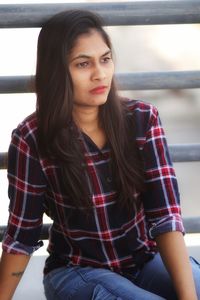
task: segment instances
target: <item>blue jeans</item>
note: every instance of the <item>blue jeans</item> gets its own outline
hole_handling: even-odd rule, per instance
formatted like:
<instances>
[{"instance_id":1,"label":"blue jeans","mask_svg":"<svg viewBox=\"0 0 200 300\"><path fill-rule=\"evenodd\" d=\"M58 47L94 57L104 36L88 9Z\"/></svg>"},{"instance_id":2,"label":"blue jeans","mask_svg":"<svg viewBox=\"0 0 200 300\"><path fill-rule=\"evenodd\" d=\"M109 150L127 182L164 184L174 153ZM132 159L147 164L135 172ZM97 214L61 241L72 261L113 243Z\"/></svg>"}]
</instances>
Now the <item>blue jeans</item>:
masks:
<instances>
[{"instance_id":1,"label":"blue jeans","mask_svg":"<svg viewBox=\"0 0 200 300\"><path fill-rule=\"evenodd\" d=\"M71 267L64 267L53 270L44 277L44 285L46 298L49 300L124 300L163 300L161 299L177 300L176 294L173 287L170 277L163 264L159 254L156 254L153 259L146 263L142 270L135 275L129 274L122 276L109 270L105 269L89 267L81 267L77 266ZM192 258L190 258L194 279L199 300L200 300L200 264Z\"/></svg>"}]
</instances>

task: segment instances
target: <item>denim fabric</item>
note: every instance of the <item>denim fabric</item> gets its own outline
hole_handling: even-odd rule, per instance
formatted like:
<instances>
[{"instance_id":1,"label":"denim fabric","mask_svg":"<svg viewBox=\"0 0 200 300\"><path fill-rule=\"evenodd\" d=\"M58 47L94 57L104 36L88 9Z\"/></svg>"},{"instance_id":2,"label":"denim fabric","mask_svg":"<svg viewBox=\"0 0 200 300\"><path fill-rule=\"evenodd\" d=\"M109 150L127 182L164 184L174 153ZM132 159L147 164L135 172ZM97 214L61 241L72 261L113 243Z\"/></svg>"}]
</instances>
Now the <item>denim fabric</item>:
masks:
<instances>
[{"instance_id":1,"label":"denim fabric","mask_svg":"<svg viewBox=\"0 0 200 300\"><path fill-rule=\"evenodd\" d=\"M154 259L148 262L143 268L138 275L134 282L140 287L143 289L150 291L161 296L165 299L170 300L178 300L170 277L169 274L166 269L159 254L157 254L154 258ZM194 258L190 257L190 260L192 268L196 289L198 297L198 300L200 300L200 266L199 264Z\"/></svg>"},{"instance_id":2,"label":"denim fabric","mask_svg":"<svg viewBox=\"0 0 200 300\"><path fill-rule=\"evenodd\" d=\"M76 266L72 267L64 267L56 269L49 273L44 278L44 285L46 297L49 300L161 300L165 299L170 300L177 300L175 292L170 278L163 264L159 254L156 254L152 260L145 264L142 270L135 275L129 274L120 275L109 270L97 268ZM192 258L190 258L197 291L199 300L200 300L200 265Z\"/></svg>"}]
</instances>

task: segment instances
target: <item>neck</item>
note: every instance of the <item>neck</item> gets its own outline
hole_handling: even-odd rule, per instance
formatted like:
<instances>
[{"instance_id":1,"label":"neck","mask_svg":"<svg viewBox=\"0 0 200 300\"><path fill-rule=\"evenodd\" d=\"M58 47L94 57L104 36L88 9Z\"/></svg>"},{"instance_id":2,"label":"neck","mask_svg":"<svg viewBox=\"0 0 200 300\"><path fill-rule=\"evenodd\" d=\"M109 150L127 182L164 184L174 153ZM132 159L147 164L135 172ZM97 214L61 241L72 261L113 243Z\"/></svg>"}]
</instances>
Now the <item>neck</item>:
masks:
<instances>
[{"instance_id":1,"label":"neck","mask_svg":"<svg viewBox=\"0 0 200 300\"><path fill-rule=\"evenodd\" d=\"M97 107L84 108L80 107L74 106L73 113L73 117L74 121L79 128L83 131L87 133L97 130L100 126L99 125L99 108Z\"/></svg>"}]
</instances>

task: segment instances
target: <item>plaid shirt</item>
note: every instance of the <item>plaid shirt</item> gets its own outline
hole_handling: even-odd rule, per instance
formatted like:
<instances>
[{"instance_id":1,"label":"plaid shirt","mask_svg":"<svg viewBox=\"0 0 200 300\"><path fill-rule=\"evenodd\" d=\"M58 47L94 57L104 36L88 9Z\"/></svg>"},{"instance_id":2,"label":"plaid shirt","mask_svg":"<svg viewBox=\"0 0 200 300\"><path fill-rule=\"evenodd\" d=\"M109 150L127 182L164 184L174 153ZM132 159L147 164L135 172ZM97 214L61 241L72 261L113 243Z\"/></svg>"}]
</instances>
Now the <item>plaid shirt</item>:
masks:
<instances>
[{"instance_id":1,"label":"plaid shirt","mask_svg":"<svg viewBox=\"0 0 200 300\"><path fill-rule=\"evenodd\" d=\"M135 100L127 102L130 114L134 114L136 121L136 141L145 163L145 179L146 189L144 193L138 194L143 204L138 210L134 205L129 214L119 206L116 200L117 195L113 185L112 176L109 169L110 150L107 144L101 151L86 134L82 134L82 141L85 151L84 155L86 160L88 176L93 190L93 202L94 206L91 214L87 218L82 208L77 209L69 205L62 191L59 180L61 174L58 165L40 157L37 145L37 123L35 113L28 117L14 130L9 150L8 163L9 195L10 201L9 212L10 212L7 230L4 237L3 246L4 251L15 254L31 254L43 244L39 240L42 224L43 212L50 212L53 222L50 231L48 251L50 255L46 262L45 272L64 265L77 265L109 268L114 271L119 272L130 269L135 270L154 255L156 248L154 238L161 233L173 231L184 231L180 211L179 195L175 173L171 161L163 129L156 108L149 104Z\"/></svg>"}]
</instances>

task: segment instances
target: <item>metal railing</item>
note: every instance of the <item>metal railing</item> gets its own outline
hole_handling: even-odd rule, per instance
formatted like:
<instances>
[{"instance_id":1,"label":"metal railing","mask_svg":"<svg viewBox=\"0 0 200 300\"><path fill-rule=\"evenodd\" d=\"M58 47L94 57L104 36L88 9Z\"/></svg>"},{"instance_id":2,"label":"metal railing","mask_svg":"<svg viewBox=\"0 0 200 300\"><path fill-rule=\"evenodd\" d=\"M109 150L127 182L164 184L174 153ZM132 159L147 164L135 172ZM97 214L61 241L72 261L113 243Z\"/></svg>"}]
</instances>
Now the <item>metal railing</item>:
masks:
<instances>
[{"instance_id":1,"label":"metal railing","mask_svg":"<svg viewBox=\"0 0 200 300\"><path fill-rule=\"evenodd\" d=\"M199 0L168 0L166 1L156 1L126 2L90 3L77 3L55 4L30 4L0 5L0 28L22 28L39 27L50 17L55 14L64 10L80 8L83 9L87 9L96 12L102 16L105 22L105 25L111 26L134 25L146 25L169 24L179 24L200 23L200 4Z\"/></svg>"},{"instance_id":2,"label":"metal railing","mask_svg":"<svg viewBox=\"0 0 200 300\"><path fill-rule=\"evenodd\" d=\"M168 0L166 1L116 2L108 3L77 3L55 4L30 4L0 5L0 28L24 28L41 27L46 20L53 15L64 10L73 9L88 9L97 13L104 19L106 26L154 25L163 24L189 24L200 23L200 0ZM139 90L172 89L200 88L200 71L161 72L150 72L122 73L116 74L116 79L121 90ZM0 93L29 93L34 92L34 77L28 76L0 76ZM174 162L183 162L200 161L200 144L182 144L180 145L170 145L170 153ZM200 218L185 218L184 221L186 232L191 233L200 232ZM0 169L6 169L7 165L7 153L0 153ZM48 236L49 223L43 226L41 238L46 239ZM0 228L0 240L5 229L5 225Z\"/></svg>"}]
</instances>

